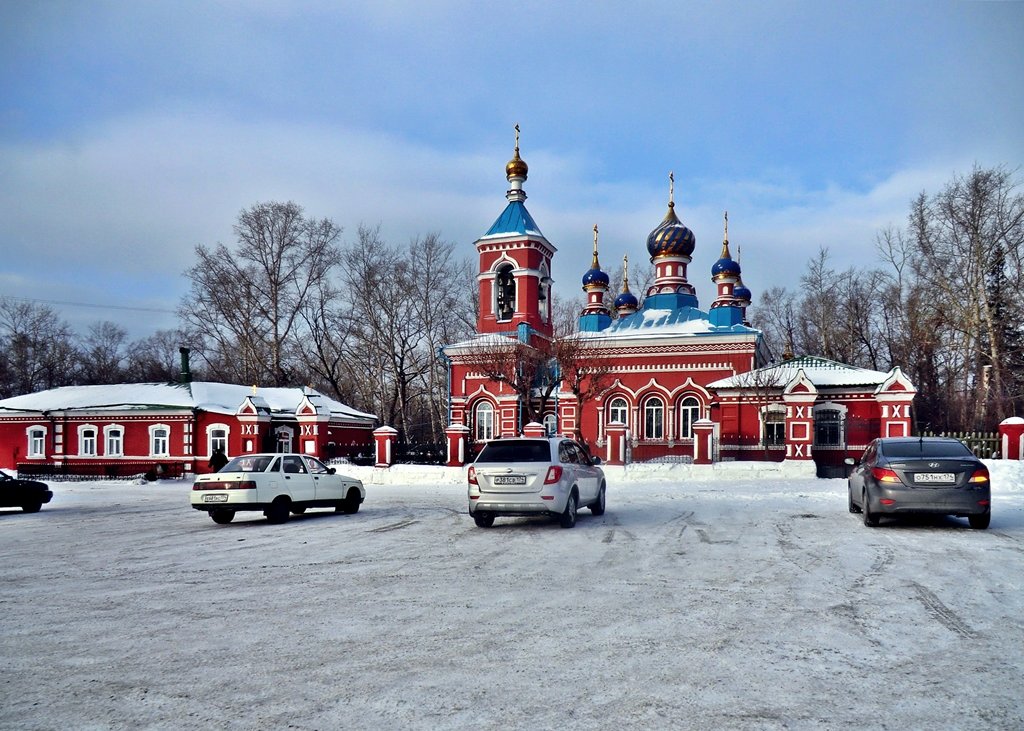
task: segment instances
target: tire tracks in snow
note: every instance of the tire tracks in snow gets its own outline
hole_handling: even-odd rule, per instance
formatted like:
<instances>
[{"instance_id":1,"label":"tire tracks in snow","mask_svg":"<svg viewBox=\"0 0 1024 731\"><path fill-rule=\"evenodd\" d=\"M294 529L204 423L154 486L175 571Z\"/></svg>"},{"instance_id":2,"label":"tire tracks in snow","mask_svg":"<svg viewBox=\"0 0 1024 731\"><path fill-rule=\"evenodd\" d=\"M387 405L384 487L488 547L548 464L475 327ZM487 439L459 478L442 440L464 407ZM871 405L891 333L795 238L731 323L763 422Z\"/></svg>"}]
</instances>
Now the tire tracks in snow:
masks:
<instances>
[{"instance_id":1,"label":"tire tracks in snow","mask_svg":"<svg viewBox=\"0 0 1024 731\"><path fill-rule=\"evenodd\" d=\"M978 635L970 627L957 613L942 602L937 595L919 583L912 581L908 584L914 590L929 616L954 633L969 639L976 639Z\"/></svg>"}]
</instances>

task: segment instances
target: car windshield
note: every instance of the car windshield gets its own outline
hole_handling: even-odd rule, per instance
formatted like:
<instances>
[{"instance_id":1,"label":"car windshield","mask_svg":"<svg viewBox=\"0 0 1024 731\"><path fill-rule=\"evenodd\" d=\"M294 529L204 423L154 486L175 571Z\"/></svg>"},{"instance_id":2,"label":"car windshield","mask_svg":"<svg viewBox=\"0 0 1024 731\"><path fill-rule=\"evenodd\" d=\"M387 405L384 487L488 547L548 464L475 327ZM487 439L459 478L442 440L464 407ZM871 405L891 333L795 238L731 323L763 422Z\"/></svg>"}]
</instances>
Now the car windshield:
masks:
<instances>
[{"instance_id":1,"label":"car windshield","mask_svg":"<svg viewBox=\"0 0 1024 731\"><path fill-rule=\"evenodd\" d=\"M909 441L907 442L883 443L882 450L887 457L894 458L928 458L974 456L972 452L959 441Z\"/></svg>"},{"instance_id":2,"label":"car windshield","mask_svg":"<svg viewBox=\"0 0 1024 731\"><path fill-rule=\"evenodd\" d=\"M229 462L219 471L220 473L235 472L261 472L265 471L272 458L271 456L262 455L258 456L250 455L245 455L234 458Z\"/></svg>"},{"instance_id":3,"label":"car windshield","mask_svg":"<svg viewBox=\"0 0 1024 731\"><path fill-rule=\"evenodd\" d=\"M488 443L481 452L476 461L480 463L537 462L551 462L551 457L549 443L545 441L525 440L510 440Z\"/></svg>"}]
</instances>

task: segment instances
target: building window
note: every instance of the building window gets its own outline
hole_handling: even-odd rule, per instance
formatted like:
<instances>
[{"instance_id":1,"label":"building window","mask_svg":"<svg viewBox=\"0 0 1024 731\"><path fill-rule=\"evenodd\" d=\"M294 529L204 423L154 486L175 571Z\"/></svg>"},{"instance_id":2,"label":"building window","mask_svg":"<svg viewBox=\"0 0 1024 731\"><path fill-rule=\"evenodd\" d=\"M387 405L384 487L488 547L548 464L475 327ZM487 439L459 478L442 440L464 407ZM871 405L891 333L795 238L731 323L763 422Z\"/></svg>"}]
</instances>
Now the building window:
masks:
<instances>
[{"instance_id":1,"label":"building window","mask_svg":"<svg viewBox=\"0 0 1024 731\"><path fill-rule=\"evenodd\" d=\"M42 458L46 456L46 428L34 427L27 430L28 442L28 451L27 456L31 458Z\"/></svg>"},{"instance_id":2,"label":"building window","mask_svg":"<svg viewBox=\"0 0 1024 731\"><path fill-rule=\"evenodd\" d=\"M79 443L78 454L81 456L96 456L97 452L97 430L95 426L87 425L78 427Z\"/></svg>"},{"instance_id":3,"label":"building window","mask_svg":"<svg viewBox=\"0 0 1024 731\"><path fill-rule=\"evenodd\" d=\"M628 424L628 406L627 402L624 398L618 397L610 401L609 410L609 422L619 422L623 424Z\"/></svg>"},{"instance_id":4,"label":"building window","mask_svg":"<svg viewBox=\"0 0 1024 731\"><path fill-rule=\"evenodd\" d=\"M679 434L680 438L693 438L693 423L700 418L700 402L694 397L688 397L683 399L679 406L680 429Z\"/></svg>"},{"instance_id":5,"label":"building window","mask_svg":"<svg viewBox=\"0 0 1024 731\"><path fill-rule=\"evenodd\" d=\"M155 457L164 457L169 456L169 439L170 431L169 427L162 425L154 425L149 428L150 434L150 456Z\"/></svg>"},{"instance_id":6,"label":"building window","mask_svg":"<svg viewBox=\"0 0 1024 731\"><path fill-rule=\"evenodd\" d=\"M281 427L277 432L277 451L281 453L287 453L292 452L293 434L292 430L286 427Z\"/></svg>"},{"instance_id":7,"label":"building window","mask_svg":"<svg viewBox=\"0 0 1024 731\"><path fill-rule=\"evenodd\" d=\"M516 298L516 287L512 265L506 263L498 269L495 281L496 295L496 306L495 313L498 321L511 321L515 312Z\"/></svg>"},{"instance_id":8,"label":"building window","mask_svg":"<svg viewBox=\"0 0 1024 731\"><path fill-rule=\"evenodd\" d=\"M228 447L228 429L225 425L219 424L207 426L208 442L208 454L213 455L215 451L221 451L225 456L229 456Z\"/></svg>"},{"instance_id":9,"label":"building window","mask_svg":"<svg viewBox=\"0 0 1024 731\"><path fill-rule=\"evenodd\" d=\"M543 418L543 423L545 430L545 434L548 436L554 436L557 432L557 416L553 413L548 413Z\"/></svg>"},{"instance_id":10,"label":"building window","mask_svg":"<svg viewBox=\"0 0 1024 731\"><path fill-rule=\"evenodd\" d=\"M664 439L664 405L660 398L652 397L645 402L644 411L644 424L645 428L644 433L645 438L649 440L659 440Z\"/></svg>"},{"instance_id":11,"label":"building window","mask_svg":"<svg viewBox=\"0 0 1024 731\"><path fill-rule=\"evenodd\" d=\"M105 444L104 454L107 456L123 456L123 450L124 432L122 427L118 426L104 426Z\"/></svg>"},{"instance_id":12,"label":"building window","mask_svg":"<svg viewBox=\"0 0 1024 731\"><path fill-rule=\"evenodd\" d=\"M835 409L822 409L814 412L815 424L815 446L839 446L842 442L842 413Z\"/></svg>"},{"instance_id":13,"label":"building window","mask_svg":"<svg viewBox=\"0 0 1024 731\"><path fill-rule=\"evenodd\" d=\"M779 447L785 445L785 412L780 409L767 409L762 412L764 444L768 447Z\"/></svg>"},{"instance_id":14,"label":"building window","mask_svg":"<svg viewBox=\"0 0 1024 731\"><path fill-rule=\"evenodd\" d=\"M474 436L477 441L482 441L489 440L494 438L494 407L488 402L481 402L476 407L474 411Z\"/></svg>"}]
</instances>

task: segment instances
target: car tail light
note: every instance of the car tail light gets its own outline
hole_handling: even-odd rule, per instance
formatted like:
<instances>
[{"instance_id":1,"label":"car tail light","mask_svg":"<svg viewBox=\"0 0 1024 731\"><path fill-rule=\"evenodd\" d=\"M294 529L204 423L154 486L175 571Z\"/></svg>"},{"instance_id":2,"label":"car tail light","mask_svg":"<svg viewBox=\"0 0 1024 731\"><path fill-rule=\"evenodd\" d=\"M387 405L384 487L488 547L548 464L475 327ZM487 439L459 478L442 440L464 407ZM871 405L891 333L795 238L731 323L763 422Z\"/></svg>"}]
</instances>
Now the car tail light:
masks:
<instances>
[{"instance_id":1,"label":"car tail light","mask_svg":"<svg viewBox=\"0 0 1024 731\"><path fill-rule=\"evenodd\" d=\"M989 481L989 473L987 468L979 468L973 472L969 480L970 483L976 483L985 482Z\"/></svg>"},{"instance_id":2,"label":"car tail light","mask_svg":"<svg viewBox=\"0 0 1024 731\"><path fill-rule=\"evenodd\" d=\"M978 500L978 505L985 507L989 506L991 501L987 500L980 500L979 502Z\"/></svg>"},{"instance_id":3,"label":"car tail light","mask_svg":"<svg viewBox=\"0 0 1024 731\"><path fill-rule=\"evenodd\" d=\"M872 475L878 482L889 483L896 483L900 482L900 479L896 473L892 470L876 467L872 469Z\"/></svg>"},{"instance_id":4,"label":"car tail light","mask_svg":"<svg viewBox=\"0 0 1024 731\"><path fill-rule=\"evenodd\" d=\"M468 483L472 485L477 485L478 482L474 466L470 466L468 470L467 475Z\"/></svg>"},{"instance_id":5,"label":"car tail light","mask_svg":"<svg viewBox=\"0 0 1024 731\"><path fill-rule=\"evenodd\" d=\"M889 506L894 505L896 501L892 499L884 498L880 499L880 501L881 505Z\"/></svg>"},{"instance_id":6,"label":"car tail light","mask_svg":"<svg viewBox=\"0 0 1024 731\"><path fill-rule=\"evenodd\" d=\"M257 486L255 481L220 481L214 481L196 482L193 486L192 490L197 490L252 489L256 489Z\"/></svg>"},{"instance_id":7,"label":"car tail light","mask_svg":"<svg viewBox=\"0 0 1024 731\"><path fill-rule=\"evenodd\" d=\"M547 484L553 484L559 482L562 476L563 470L561 466L554 465L549 467L544 483Z\"/></svg>"}]
</instances>

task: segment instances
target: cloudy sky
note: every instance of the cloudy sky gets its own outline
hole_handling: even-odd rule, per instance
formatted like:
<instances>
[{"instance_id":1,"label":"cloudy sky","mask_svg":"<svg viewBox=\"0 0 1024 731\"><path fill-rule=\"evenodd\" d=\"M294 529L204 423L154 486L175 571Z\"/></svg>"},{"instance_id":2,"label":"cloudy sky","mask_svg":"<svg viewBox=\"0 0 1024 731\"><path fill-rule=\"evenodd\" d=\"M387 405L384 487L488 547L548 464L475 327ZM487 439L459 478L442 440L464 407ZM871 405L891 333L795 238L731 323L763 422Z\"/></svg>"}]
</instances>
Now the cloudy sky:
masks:
<instances>
[{"instance_id":1,"label":"cloudy sky","mask_svg":"<svg viewBox=\"0 0 1024 731\"><path fill-rule=\"evenodd\" d=\"M465 257L502 210L515 123L522 127L521 153L530 166L527 207L558 251L555 261L556 296L575 297L589 261L593 224L600 224L602 263L611 271L624 254L642 260L646 235L664 216L670 170L676 174L676 209L698 239L690 275L705 309L713 298L708 271L720 251L722 211L729 210L731 243L741 247L745 282L755 295L772 285L797 286L805 261L826 246L838 268L871 262L877 230L904 222L911 199L978 165L1024 165L1024 3L866 2L482 2L475 0L332 2L237 1L71 2L17 0L0 4L0 295L49 301L80 331L95 320L114 320L138 337L176 324L172 311L188 291L182 272L193 263L196 244L233 243L232 226L240 210L259 201L294 200L312 216L333 218L352 242L359 224L380 225L383 237L398 244L430 231L457 243Z\"/></svg>"}]
</instances>

